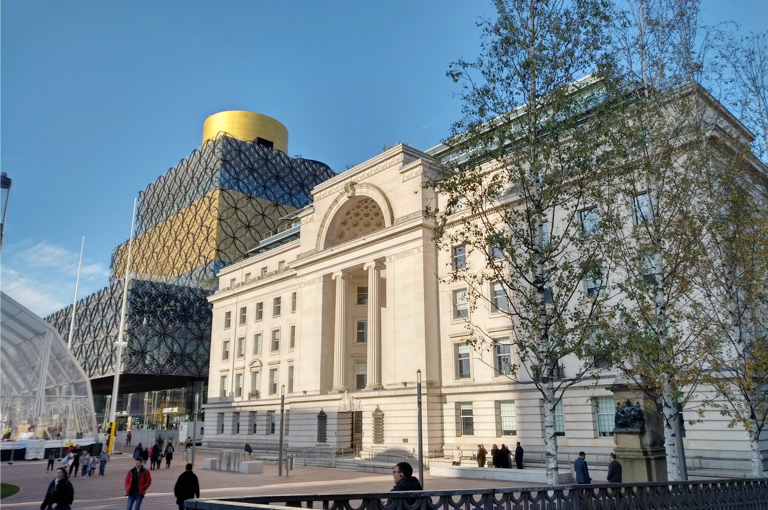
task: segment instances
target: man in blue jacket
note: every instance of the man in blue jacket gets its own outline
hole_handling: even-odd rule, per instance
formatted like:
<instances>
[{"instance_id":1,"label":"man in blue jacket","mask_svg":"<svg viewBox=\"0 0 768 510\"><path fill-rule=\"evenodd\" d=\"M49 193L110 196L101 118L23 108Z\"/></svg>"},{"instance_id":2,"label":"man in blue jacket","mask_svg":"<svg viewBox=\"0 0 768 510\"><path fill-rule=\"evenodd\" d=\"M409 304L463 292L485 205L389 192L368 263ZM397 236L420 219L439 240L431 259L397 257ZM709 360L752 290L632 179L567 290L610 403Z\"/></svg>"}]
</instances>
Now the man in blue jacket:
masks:
<instances>
[{"instance_id":1,"label":"man in blue jacket","mask_svg":"<svg viewBox=\"0 0 768 510\"><path fill-rule=\"evenodd\" d=\"M417 478L413 476L413 468L408 462L399 462L394 468L392 474L395 485L391 492L412 491L418 491L422 490L422 486Z\"/></svg>"},{"instance_id":2,"label":"man in blue jacket","mask_svg":"<svg viewBox=\"0 0 768 510\"><path fill-rule=\"evenodd\" d=\"M577 484L591 484L591 478L590 478L587 464L585 460L586 452L581 451L578 458L574 461L574 469L576 477Z\"/></svg>"}]
</instances>

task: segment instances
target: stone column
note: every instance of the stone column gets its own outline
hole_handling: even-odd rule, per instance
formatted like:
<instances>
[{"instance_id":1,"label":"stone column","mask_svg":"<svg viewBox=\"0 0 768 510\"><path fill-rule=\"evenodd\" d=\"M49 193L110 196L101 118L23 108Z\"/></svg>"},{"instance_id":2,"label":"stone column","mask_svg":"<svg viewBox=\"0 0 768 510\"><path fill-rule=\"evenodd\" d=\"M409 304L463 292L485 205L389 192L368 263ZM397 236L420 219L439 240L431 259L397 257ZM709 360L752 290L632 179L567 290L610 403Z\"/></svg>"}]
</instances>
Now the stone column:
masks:
<instances>
[{"instance_id":1,"label":"stone column","mask_svg":"<svg viewBox=\"0 0 768 510\"><path fill-rule=\"evenodd\" d=\"M368 272L368 317L367 360L367 382L366 389L381 389L381 333L380 304L380 272L383 266L375 262L365 263L364 267Z\"/></svg>"},{"instance_id":2,"label":"stone column","mask_svg":"<svg viewBox=\"0 0 768 510\"><path fill-rule=\"evenodd\" d=\"M345 378L346 340L346 306L347 302L346 295L348 274L343 272L339 272L332 275L336 283L334 346L333 384L332 391L337 391L342 392L347 390Z\"/></svg>"}]
</instances>

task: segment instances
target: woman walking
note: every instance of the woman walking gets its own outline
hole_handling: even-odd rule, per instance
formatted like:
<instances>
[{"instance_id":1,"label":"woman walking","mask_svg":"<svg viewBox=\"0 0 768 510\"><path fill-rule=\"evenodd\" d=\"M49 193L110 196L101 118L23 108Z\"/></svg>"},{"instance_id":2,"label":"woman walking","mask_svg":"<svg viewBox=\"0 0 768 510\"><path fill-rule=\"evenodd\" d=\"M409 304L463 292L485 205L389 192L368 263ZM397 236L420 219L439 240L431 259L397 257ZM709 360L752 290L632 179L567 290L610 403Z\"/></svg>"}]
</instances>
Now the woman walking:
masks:
<instances>
[{"instance_id":1,"label":"woman walking","mask_svg":"<svg viewBox=\"0 0 768 510\"><path fill-rule=\"evenodd\" d=\"M169 440L167 446L166 444L165 453L166 465L166 469L169 469L173 456L174 448L172 444L172 441Z\"/></svg>"}]
</instances>

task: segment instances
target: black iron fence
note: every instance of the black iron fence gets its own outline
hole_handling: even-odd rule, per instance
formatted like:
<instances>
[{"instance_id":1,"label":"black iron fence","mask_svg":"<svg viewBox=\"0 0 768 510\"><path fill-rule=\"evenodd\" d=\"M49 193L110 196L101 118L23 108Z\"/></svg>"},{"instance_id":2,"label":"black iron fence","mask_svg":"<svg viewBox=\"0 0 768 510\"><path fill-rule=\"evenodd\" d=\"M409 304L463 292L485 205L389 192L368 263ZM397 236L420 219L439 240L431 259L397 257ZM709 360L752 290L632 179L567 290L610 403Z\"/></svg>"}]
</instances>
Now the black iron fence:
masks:
<instances>
[{"instance_id":1,"label":"black iron fence","mask_svg":"<svg viewBox=\"0 0 768 510\"><path fill-rule=\"evenodd\" d=\"M354 494L267 496L215 499L189 500L185 502L185 509L214 510L233 510L247 508L280 508L285 507L312 508L327 510L628 510L686 509L691 510L749 510L768 509L768 479L745 479L681 482L659 482L640 484L590 485L445 491L422 491L402 493L358 493Z\"/></svg>"}]
</instances>

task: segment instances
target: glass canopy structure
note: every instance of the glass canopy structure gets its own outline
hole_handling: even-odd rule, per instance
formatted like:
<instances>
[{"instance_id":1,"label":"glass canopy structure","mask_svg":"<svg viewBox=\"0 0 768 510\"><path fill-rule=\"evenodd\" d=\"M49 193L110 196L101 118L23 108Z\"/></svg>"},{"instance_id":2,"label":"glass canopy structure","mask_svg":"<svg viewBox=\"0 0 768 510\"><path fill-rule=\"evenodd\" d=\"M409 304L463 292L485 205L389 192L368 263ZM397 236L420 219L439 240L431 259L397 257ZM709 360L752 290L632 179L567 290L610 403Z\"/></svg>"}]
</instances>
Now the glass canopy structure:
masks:
<instances>
[{"instance_id":1,"label":"glass canopy structure","mask_svg":"<svg viewBox=\"0 0 768 510\"><path fill-rule=\"evenodd\" d=\"M97 431L90 382L79 364L56 331L40 318L0 291L0 382L0 419L3 429L7 428L11 439L97 439Z\"/></svg>"}]
</instances>

